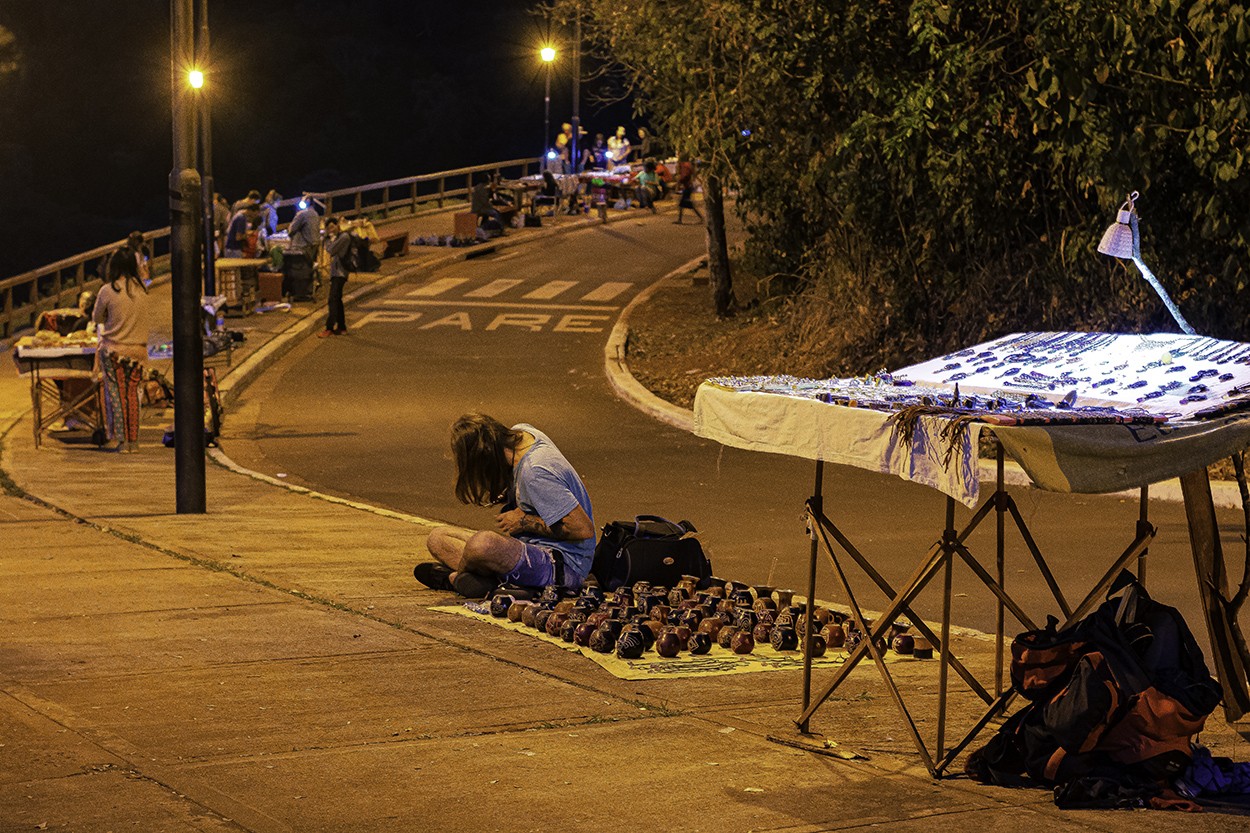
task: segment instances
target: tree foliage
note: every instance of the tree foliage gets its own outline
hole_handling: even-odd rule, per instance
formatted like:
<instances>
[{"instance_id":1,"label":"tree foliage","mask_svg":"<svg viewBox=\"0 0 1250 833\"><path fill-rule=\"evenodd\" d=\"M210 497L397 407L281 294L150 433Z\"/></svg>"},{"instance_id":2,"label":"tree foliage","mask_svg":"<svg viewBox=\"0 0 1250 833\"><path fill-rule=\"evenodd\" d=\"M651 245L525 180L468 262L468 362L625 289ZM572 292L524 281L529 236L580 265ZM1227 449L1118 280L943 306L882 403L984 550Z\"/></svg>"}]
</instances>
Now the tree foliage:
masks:
<instances>
[{"instance_id":1,"label":"tree foliage","mask_svg":"<svg viewBox=\"0 0 1250 833\"><path fill-rule=\"evenodd\" d=\"M622 0L607 5L555 0L556 12L581 11L592 46L619 63L646 113L676 150L698 155L732 189L751 234L748 253L777 287L822 299L840 333L840 350L862 362L891 363L1018 329L1167 329L1171 320L1134 272L1094 252L1095 244L1127 192L1140 190L1144 255L1200 331L1231 339L1247 337L1246 258L1250 245L1247 92L1250 88L1250 24L1243 4L1189 0L988 0L977 3L871 0Z\"/></svg>"}]
</instances>

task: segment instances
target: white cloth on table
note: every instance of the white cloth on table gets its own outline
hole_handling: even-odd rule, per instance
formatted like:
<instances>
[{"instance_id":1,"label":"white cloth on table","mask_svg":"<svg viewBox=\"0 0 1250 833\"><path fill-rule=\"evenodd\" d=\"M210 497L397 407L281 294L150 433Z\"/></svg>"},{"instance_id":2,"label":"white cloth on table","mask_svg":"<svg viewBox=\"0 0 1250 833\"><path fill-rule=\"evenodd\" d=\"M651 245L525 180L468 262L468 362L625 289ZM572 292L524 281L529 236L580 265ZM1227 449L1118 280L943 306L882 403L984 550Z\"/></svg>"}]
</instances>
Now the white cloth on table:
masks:
<instances>
[{"instance_id":1,"label":"white cloth on table","mask_svg":"<svg viewBox=\"0 0 1250 833\"><path fill-rule=\"evenodd\" d=\"M1140 487L1202 468L1250 444L1250 416L1242 415L1158 425L989 426L972 422L959 427L949 467L944 464L949 441L941 437L950 420L941 416L920 416L911 444L904 443L895 431L888 412L840 406L798 396L727 389L705 383L698 389L695 402L695 434L733 447L838 463L897 476L935 488L973 508L979 500L979 432L991 427L1009 453L1040 488L1058 492L1105 493Z\"/></svg>"}]
</instances>

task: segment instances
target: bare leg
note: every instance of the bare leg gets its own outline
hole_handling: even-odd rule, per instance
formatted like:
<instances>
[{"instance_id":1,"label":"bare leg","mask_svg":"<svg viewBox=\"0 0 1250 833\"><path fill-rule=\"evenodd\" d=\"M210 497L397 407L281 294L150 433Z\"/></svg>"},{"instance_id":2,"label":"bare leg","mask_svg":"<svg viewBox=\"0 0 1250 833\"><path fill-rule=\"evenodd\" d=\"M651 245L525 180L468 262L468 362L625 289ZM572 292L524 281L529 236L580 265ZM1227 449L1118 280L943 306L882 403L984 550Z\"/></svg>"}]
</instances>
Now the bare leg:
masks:
<instances>
[{"instance_id":1,"label":"bare leg","mask_svg":"<svg viewBox=\"0 0 1250 833\"><path fill-rule=\"evenodd\" d=\"M427 538L427 548L430 554L441 563L453 570L461 570L462 562L462 554L465 544L474 533L474 531L457 527L436 527Z\"/></svg>"},{"instance_id":2,"label":"bare leg","mask_svg":"<svg viewBox=\"0 0 1250 833\"><path fill-rule=\"evenodd\" d=\"M525 546L520 540L489 531L474 531L453 527L439 527L432 531L427 540L427 547L433 557L454 571L465 571L485 576L501 577L511 571L520 560Z\"/></svg>"}]
</instances>

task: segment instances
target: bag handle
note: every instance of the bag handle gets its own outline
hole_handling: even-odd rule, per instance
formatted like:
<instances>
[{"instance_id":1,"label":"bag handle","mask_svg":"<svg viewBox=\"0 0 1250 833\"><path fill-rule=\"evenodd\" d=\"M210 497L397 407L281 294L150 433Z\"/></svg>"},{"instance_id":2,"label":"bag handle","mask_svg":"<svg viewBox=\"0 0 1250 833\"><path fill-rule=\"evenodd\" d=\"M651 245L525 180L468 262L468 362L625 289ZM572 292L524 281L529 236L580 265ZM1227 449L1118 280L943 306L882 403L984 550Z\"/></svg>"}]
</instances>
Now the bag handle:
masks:
<instances>
[{"instance_id":1,"label":"bag handle","mask_svg":"<svg viewBox=\"0 0 1250 833\"><path fill-rule=\"evenodd\" d=\"M654 515L644 514L635 516L635 525L634 532L635 536L640 535L640 526L642 522L647 521L662 523L677 529L682 529L682 526L660 516Z\"/></svg>"}]
</instances>

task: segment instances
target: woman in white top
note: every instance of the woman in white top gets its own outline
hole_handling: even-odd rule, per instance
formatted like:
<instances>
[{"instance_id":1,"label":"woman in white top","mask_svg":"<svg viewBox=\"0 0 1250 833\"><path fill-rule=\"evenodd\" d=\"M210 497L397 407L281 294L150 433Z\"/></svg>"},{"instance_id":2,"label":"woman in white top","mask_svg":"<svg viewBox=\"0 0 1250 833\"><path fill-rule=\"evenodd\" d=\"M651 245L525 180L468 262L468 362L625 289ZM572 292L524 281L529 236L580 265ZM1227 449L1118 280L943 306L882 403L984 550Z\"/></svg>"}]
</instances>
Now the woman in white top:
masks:
<instances>
[{"instance_id":1,"label":"woman in white top","mask_svg":"<svg viewBox=\"0 0 1250 833\"><path fill-rule=\"evenodd\" d=\"M632 149L624 126L618 126L616 134L608 139L609 158L607 167L610 169L616 166L628 164L630 154Z\"/></svg>"},{"instance_id":2,"label":"woman in white top","mask_svg":"<svg viewBox=\"0 0 1250 833\"><path fill-rule=\"evenodd\" d=\"M118 443L114 450L134 452L138 446L139 409L138 392L143 373L142 363L147 359L147 288L139 278L136 259L127 248L121 248L110 258L107 268L107 281L100 289L92 314L92 321L99 326L99 347L97 351L97 367L102 375L105 411L105 427L109 441Z\"/></svg>"}]
</instances>

